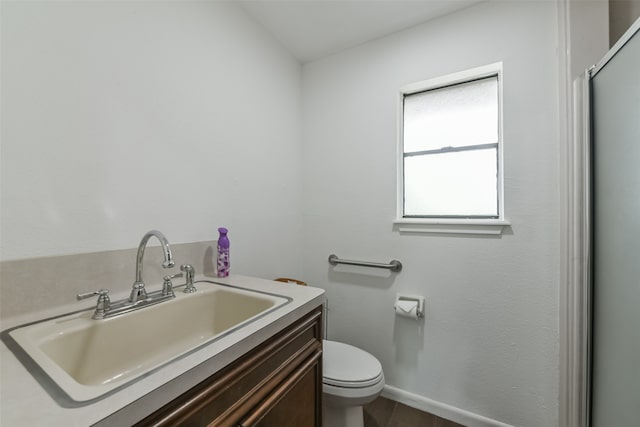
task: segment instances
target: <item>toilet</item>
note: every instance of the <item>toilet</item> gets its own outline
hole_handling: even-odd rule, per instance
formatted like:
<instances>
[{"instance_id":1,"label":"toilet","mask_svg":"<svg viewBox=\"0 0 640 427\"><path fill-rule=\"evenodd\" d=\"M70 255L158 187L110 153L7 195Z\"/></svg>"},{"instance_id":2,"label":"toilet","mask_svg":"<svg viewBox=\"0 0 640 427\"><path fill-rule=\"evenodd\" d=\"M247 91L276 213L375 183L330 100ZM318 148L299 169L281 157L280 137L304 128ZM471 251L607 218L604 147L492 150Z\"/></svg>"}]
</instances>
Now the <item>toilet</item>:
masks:
<instances>
[{"instance_id":1,"label":"toilet","mask_svg":"<svg viewBox=\"0 0 640 427\"><path fill-rule=\"evenodd\" d=\"M381 364L374 356L363 350L351 345L323 339L323 427L364 427L363 406L375 400L383 390L385 383ZM274 280L278 282L307 286L306 282L295 279L283 277ZM322 308L325 321L324 329L326 335L327 327L327 301Z\"/></svg>"},{"instance_id":2,"label":"toilet","mask_svg":"<svg viewBox=\"0 0 640 427\"><path fill-rule=\"evenodd\" d=\"M363 405L371 402L379 396L385 383L381 364L375 357L363 350L347 344L339 342L323 340L323 427L363 427Z\"/></svg>"}]
</instances>

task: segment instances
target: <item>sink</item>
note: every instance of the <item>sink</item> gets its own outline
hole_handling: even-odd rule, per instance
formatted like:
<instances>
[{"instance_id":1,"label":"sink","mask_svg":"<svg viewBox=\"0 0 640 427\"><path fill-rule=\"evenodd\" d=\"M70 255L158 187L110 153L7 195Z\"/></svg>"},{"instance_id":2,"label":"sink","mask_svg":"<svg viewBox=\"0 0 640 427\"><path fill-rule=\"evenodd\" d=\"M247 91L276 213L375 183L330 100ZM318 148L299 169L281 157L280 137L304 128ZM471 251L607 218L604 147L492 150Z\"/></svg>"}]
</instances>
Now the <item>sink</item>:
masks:
<instances>
[{"instance_id":1,"label":"sink","mask_svg":"<svg viewBox=\"0 0 640 427\"><path fill-rule=\"evenodd\" d=\"M35 363L48 378L75 403L83 402L90 403L116 391L171 362L192 353L233 332L288 303L291 299L283 296L239 288L207 281L198 281L197 292L188 295L177 290L175 299L119 316L102 320L92 320L93 309L74 313L26 325L20 326L3 333L3 340L25 365Z\"/></svg>"}]
</instances>

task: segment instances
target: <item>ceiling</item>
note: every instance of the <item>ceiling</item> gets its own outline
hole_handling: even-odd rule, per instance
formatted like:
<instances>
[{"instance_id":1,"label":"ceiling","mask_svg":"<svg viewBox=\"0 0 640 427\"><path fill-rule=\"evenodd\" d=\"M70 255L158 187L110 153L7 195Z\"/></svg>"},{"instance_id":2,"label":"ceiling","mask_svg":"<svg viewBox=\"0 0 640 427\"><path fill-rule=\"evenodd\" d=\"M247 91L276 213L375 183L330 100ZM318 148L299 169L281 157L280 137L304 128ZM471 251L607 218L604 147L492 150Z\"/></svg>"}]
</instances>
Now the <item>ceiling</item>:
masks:
<instances>
[{"instance_id":1,"label":"ceiling","mask_svg":"<svg viewBox=\"0 0 640 427\"><path fill-rule=\"evenodd\" d=\"M269 31L301 62L308 62L365 42L430 20L480 2L482 0L260 0L238 0L246 11Z\"/></svg>"}]
</instances>

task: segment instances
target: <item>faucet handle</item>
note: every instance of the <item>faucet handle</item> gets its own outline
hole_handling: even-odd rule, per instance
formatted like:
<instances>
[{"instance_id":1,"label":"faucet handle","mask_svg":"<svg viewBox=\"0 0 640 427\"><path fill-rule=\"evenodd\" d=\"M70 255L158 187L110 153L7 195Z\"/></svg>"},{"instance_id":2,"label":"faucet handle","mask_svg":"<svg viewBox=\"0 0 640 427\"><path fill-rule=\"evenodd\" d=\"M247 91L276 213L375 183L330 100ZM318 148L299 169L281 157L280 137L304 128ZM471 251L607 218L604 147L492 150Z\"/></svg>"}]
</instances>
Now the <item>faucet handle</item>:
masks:
<instances>
[{"instance_id":1,"label":"faucet handle","mask_svg":"<svg viewBox=\"0 0 640 427\"><path fill-rule=\"evenodd\" d=\"M95 311L92 317L94 319L100 319L104 318L105 313L110 309L110 299L108 295L109 291L108 289L99 289L101 290L85 293L77 294L77 300L83 300L89 298L93 296L98 295Z\"/></svg>"},{"instance_id":2,"label":"faucet handle","mask_svg":"<svg viewBox=\"0 0 640 427\"><path fill-rule=\"evenodd\" d=\"M181 277L183 276L183 273L176 273L176 274L164 276L164 279L162 293L163 296L170 295L174 296L173 287L171 280L174 278Z\"/></svg>"},{"instance_id":3,"label":"faucet handle","mask_svg":"<svg viewBox=\"0 0 640 427\"><path fill-rule=\"evenodd\" d=\"M77 295L76 297L78 301L86 299L96 295L99 295L99 299L101 297L108 297L109 290L107 289L100 289L97 291L90 292L78 294Z\"/></svg>"}]
</instances>

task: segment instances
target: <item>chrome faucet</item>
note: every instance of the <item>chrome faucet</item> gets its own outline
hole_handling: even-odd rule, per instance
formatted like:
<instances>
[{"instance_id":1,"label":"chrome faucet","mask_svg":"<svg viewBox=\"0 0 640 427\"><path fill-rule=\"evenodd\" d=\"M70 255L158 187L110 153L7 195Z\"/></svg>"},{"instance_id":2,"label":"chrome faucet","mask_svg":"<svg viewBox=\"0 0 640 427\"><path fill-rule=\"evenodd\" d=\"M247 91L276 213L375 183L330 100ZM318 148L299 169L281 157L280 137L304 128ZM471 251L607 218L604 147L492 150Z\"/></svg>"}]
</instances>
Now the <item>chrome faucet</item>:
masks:
<instances>
[{"instance_id":1,"label":"chrome faucet","mask_svg":"<svg viewBox=\"0 0 640 427\"><path fill-rule=\"evenodd\" d=\"M77 299L82 300L98 294L96 307L92 319L104 319L127 313L175 298L174 287L171 280L178 277L186 277L186 283L175 287L185 287L183 292L192 293L196 291L194 284L195 271L192 265L186 264L180 266L181 273L165 276L162 290L147 293L142 277L144 252L150 237L155 236L161 243L164 255L163 268L173 267L174 263L169 243L164 235L156 230L152 230L144 235L138 248L136 264L136 278L129 298L113 302L109 298L107 289L101 289L97 291L77 295Z\"/></svg>"},{"instance_id":2,"label":"chrome faucet","mask_svg":"<svg viewBox=\"0 0 640 427\"><path fill-rule=\"evenodd\" d=\"M148 242L151 237L154 236L160 241L163 251L164 257L163 268L169 268L174 266L174 263L169 243L164 234L156 230L151 230L145 234L140 243L137 251L136 268L136 276L129 299L129 302L134 303L147 298L147 293L145 289L145 285L142 278L143 268L143 259L145 250Z\"/></svg>"}]
</instances>

